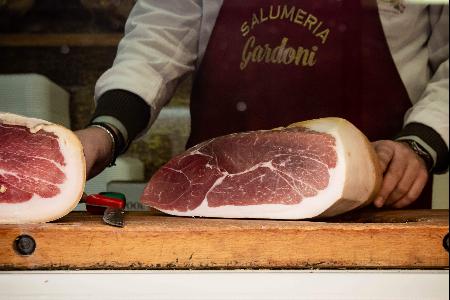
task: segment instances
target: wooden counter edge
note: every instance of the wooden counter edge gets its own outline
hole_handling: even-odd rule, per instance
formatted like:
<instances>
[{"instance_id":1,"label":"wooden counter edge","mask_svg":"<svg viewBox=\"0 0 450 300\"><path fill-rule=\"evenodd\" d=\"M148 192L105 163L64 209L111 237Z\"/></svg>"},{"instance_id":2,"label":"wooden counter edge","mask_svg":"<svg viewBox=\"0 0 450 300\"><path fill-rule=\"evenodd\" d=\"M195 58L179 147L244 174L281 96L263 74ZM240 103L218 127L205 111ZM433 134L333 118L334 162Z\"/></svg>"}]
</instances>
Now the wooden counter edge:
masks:
<instances>
[{"instance_id":1,"label":"wooden counter edge","mask_svg":"<svg viewBox=\"0 0 450 300\"><path fill-rule=\"evenodd\" d=\"M428 216L415 214L416 222L394 223L360 223L286 222L255 220L194 219L159 216L146 220L148 216L140 214L129 214L128 226L123 229L103 225L98 215L89 217L86 224L79 222L86 217L81 214L69 216L59 223L19 226L0 226L0 270L86 269L312 269L448 269L448 253L444 248L444 237L448 235L448 210ZM23 234L31 235L36 243L36 251L30 256L21 256L14 247L14 241Z\"/></svg>"}]
</instances>

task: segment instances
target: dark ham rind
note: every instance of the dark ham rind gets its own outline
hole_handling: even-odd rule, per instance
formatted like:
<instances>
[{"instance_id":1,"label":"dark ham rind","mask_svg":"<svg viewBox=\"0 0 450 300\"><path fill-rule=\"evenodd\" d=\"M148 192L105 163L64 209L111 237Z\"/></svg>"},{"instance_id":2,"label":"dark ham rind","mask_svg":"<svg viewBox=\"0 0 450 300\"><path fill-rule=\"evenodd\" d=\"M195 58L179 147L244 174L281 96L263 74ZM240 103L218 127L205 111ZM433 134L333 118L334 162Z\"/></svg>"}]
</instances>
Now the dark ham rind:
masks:
<instances>
[{"instance_id":1,"label":"dark ham rind","mask_svg":"<svg viewBox=\"0 0 450 300\"><path fill-rule=\"evenodd\" d=\"M29 201L35 194L43 199L55 197L60 192L59 185L66 181L66 176L61 169L65 164L64 157L60 151L57 137L52 133L41 130L33 134L26 126L18 126L0 123L0 203L19 203Z\"/></svg>"},{"instance_id":2,"label":"dark ham rind","mask_svg":"<svg viewBox=\"0 0 450 300\"><path fill-rule=\"evenodd\" d=\"M336 145L334 137L328 134L313 131L306 128L298 127L281 130L261 131L233 134L216 138L194 147L173 159L154 175L145 190L141 201L145 204L161 210L187 212L199 207L205 200L209 207L234 206L246 206L268 204L277 204L292 205L300 203L304 197L313 197L328 186L330 177L328 170L335 167L337 162Z\"/></svg>"}]
</instances>

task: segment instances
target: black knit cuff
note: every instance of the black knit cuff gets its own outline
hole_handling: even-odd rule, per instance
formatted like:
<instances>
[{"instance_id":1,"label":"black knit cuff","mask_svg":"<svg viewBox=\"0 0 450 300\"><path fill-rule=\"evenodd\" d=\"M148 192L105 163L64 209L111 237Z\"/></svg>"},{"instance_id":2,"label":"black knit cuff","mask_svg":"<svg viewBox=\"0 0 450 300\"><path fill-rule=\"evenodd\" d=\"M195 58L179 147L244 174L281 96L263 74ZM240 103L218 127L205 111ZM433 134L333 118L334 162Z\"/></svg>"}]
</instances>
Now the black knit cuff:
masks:
<instances>
[{"instance_id":1,"label":"black knit cuff","mask_svg":"<svg viewBox=\"0 0 450 300\"><path fill-rule=\"evenodd\" d=\"M140 97L128 91L122 90L111 90L106 92L98 99L96 108L91 120L91 121L100 116L110 116L115 118L121 122L127 130L129 142L133 141L139 133L141 133L147 126L150 120L151 112L149 105Z\"/></svg>"},{"instance_id":2,"label":"black knit cuff","mask_svg":"<svg viewBox=\"0 0 450 300\"><path fill-rule=\"evenodd\" d=\"M449 162L448 159L449 150L445 142L439 134L432 128L426 125L419 123L410 123L405 126L402 130L395 138L396 139L403 138L401 137L415 136L419 138L435 151L437 155L435 163L435 167L433 169L433 173L442 173L447 171Z\"/></svg>"}]
</instances>

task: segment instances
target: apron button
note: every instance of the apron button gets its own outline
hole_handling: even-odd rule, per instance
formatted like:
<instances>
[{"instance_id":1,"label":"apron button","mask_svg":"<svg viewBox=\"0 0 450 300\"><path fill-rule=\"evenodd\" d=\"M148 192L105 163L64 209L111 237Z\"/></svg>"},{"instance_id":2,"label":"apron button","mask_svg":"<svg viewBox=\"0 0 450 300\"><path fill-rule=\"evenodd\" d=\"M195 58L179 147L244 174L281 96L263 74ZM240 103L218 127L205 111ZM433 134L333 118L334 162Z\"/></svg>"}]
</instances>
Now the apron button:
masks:
<instances>
[{"instance_id":1,"label":"apron button","mask_svg":"<svg viewBox=\"0 0 450 300\"><path fill-rule=\"evenodd\" d=\"M238 111L243 112L247 110L247 105L246 103L241 101L242 102L239 102L236 104L236 108Z\"/></svg>"}]
</instances>

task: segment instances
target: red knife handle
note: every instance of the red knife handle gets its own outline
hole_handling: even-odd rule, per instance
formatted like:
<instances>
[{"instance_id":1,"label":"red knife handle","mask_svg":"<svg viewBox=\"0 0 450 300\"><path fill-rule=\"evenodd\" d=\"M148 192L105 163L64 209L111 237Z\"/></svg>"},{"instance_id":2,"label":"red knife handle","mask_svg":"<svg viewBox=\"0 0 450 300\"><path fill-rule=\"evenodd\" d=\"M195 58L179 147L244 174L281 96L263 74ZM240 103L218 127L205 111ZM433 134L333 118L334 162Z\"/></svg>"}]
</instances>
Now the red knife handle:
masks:
<instances>
[{"instance_id":1,"label":"red knife handle","mask_svg":"<svg viewBox=\"0 0 450 300\"><path fill-rule=\"evenodd\" d=\"M99 194L92 194L94 195L90 195L85 198L86 206L87 211L92 214L103 214L105 209L108 208L117 208L124 209L126 204L126 203L123 199L111 197Z\"/></svg>"}]
</instances>

